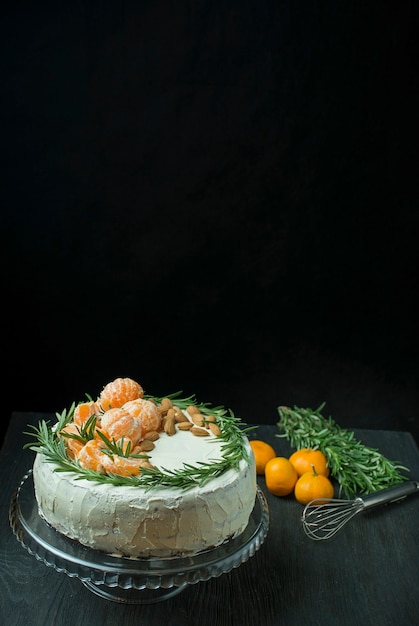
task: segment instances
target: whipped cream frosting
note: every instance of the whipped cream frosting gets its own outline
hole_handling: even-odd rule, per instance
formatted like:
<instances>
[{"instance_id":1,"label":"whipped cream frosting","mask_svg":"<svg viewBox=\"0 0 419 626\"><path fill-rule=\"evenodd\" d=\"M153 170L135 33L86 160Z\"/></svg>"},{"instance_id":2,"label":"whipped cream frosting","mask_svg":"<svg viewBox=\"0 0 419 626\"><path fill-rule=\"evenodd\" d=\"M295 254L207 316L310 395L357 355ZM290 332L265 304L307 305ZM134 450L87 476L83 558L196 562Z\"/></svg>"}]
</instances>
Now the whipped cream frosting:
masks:
<instances>
[{"instance_id":1,"label":"whipped cream frosting","mask_svg":"<svg viewBox=\"0 0 419 626\"><path fill-rule=\"evenodd\" d=\"M118 486L77 478L77 474L70 472L55 472L56 466L39 453L36 456L33 469L35 492L40 515L59 532L91 548L130 557L162 557L190 555L219 545L243 532L247 525L255 502L256 492L256 475L254 459L248 440L244 436L250 463L242 459L237 470L232 468L202 485L186 489L167 487L154 487L150 490L136 486ZM184 469L184 464L195 465L220 460L225 442L211 434L207 437L195 437L189 432L178 431L174 437L161 433L154 450L149 453L151 463L163 471L167 470Z\"/></svg>"}]
</instances>

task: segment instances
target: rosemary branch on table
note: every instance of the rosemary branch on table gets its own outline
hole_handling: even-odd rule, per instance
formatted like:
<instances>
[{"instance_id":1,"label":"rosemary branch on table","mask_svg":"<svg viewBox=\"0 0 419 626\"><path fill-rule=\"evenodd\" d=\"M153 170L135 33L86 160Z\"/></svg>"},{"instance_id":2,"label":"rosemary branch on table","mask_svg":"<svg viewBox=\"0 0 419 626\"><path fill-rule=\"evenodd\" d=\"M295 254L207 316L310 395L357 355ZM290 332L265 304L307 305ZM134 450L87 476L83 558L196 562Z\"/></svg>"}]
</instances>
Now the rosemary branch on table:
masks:
<instances>
[{"instance_id":1,"label":"rosemary branch on table","mask_svg":"<svg viewBox=\"0 0 419 626\"><path fill-rule=\"evenodd\" d=\"M339 486L339 496L343 493L348 497L364 494L368 494L400 483L408 478L401 473L409 469L383 456L377 449L367 446L355 438L354 433L339 426L331 417L325 418L321 412L326 404L324 403L317 409L281 406L277 408L280 418L276 426L285 433L275 435L279 437L286 437L295 449L308 448L319 449L326 456L331 476L336 479Z\"/></svg>"}]
</instances>

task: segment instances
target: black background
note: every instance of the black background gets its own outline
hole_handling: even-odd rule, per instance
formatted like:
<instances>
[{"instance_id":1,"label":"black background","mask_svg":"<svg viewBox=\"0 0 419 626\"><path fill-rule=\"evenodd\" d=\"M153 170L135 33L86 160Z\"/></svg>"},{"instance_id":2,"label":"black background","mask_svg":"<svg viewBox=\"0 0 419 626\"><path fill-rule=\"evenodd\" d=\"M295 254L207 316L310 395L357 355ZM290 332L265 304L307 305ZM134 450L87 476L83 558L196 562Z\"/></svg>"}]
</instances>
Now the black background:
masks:
<instances>
[{"instance_id":1,"label":"black background","mask_svg":"<svg viewBox=\"0 0 419 626\"><path fill-rule=\"evenodd\" d=\"M95 396L107 382L119 376L133 376L149 394L160 395L180 390L201 400L226 406L248 423L276 423L278 404L317 407L321 402L341 426L400 429L417 433L418 415L418 157L416 120L418 112L417 35L419 6L418 2L329 2L303 1L201 2L139 2L15 3L2 14L3 191L1 241L3 277L3 419L6 424L13 410L56 412L90 394Z\"/></svg>"}]
</instances>

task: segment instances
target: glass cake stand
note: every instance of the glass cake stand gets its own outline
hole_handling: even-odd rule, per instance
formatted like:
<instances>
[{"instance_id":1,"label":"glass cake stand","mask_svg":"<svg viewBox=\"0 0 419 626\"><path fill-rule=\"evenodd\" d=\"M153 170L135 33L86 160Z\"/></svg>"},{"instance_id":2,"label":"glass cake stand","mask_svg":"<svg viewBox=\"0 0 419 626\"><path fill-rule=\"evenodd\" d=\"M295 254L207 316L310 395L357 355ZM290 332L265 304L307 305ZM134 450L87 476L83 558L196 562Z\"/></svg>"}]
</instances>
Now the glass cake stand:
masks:
<instances>
[{"instance_id":1,"label":"glass cake stand","mask_svg":"<svg viewBox=\"0 0 419 626\"><path fill-rule=\"evenodd\" d=\"M116 602L130 604L142 604L155 603L177 595L189 585L225 574L236 568L253 556L265 540L269 526L269 512L266 498L258 486L254 507L247 527L241 535L217 547L192 556L142 559L118 557L84 547L76 541L66 538L51 527L38 515L38 508L34 493L32 469L22 478L11 499L9 510L9 521L14 534L21 545L38 560L60 572L79 579L90 591L103 598Z\"/></svg>"}]
</instances>

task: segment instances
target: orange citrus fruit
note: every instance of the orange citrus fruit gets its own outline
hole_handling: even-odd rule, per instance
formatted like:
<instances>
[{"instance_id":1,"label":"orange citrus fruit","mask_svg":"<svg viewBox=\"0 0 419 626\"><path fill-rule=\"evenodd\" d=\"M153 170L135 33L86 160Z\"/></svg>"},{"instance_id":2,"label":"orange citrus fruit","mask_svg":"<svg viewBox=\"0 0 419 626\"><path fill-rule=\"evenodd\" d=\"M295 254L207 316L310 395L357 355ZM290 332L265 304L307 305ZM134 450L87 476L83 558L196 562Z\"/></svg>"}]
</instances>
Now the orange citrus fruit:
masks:
<instances>
[{"instance_id":1,"label":"orange citrus fruit","mask_svg":"<svg viewBox=\"0 0 419 626\"><path fill-rule=\"evenodd\" d=\"M99 408L95 402L90 401L88 402L83 402L77 405L75 409L73 419L74 423L78 425L78 426L82 426L92 415L99 415Z\"/></svg>"},{"instance_id":2,"label":"orange citrus fruit","mask_svg":"<svg viewBox=\"0 0 419 626\"><path fill-rule=\"evenodd\" d=\"M294 488L294 494L297 501L304 505L309 503L313 499L321 498L329 499L334 497L334 488L329 478L321 474L318 474L313 466L310 472L306 472L299 477Z\"/></svg>"},{"instance_id":3,"label":"orange citrus fruit","mask_svg":"<svg viewBox=\"0 0 419 626\"><path fill-rule=\"evenodd\" d=\"M118 440L127 437L132 441L133 445L136 445L142 435L142 425L126 410L122 408L114 408L104 412L101 422L101 429L106 433L108 438Z\"/></svg>"},{"instance_id":4,"label":"orange citrus fruit","mask_svg":"<svg viewBox=\"0 0 419 626\"><path fill-rule=\"evenodd\" d=\"M95 439L87 441L87 442L77 454L76 457L82 467L88 469L101 473L105 473L114 471L114 466L111 457L103 452L102 451L100 442Z\"/></svg>"},{"instance_id":5,"label":"orange citrus fruit","mask_svg":"<svg viewBox=\"0 0 419 626\"><path fill-rule=\"evenodd\" d=\"M120 408L124 403L138 398L142 398L144 394L143 388L135 380L128 378L117 378L105 386L102 391L99 399L102 409L106 411L111 408Z\"/></svg>"},{"instance_id":6,"label":"orange citrus fruit","mask_svg":"<svg viewBox=\"0 0 419 626\"><path fill-rule=\"evenodd\" d=\"M142 459L134 458L130 458L118 456L114 456L114 467L115 465L114 473L124 476L135 475L139 475L140 469L142 463Z\"/></svg>"},{"instance_id":7,"label":"orange citrus fruit","mask_svg":"<svg viewBox=\"0 0 419 626\"><path fill-rule=\"evenodd\" d=\"M312 470L312 466L314 465L317 474L321 474L328 477L330 471L327 463L327 459L323 452L318 449L306 448L302 448L292 453L289 459L295 468L299 476Z\"/></svg>"},{"instance_id":8,"label":"orange citrus fruit","mask_svg":"<svg viewBox=\"0 0 419 626\"><path fill-rule=\"evenodd\" d=\"M130 414L136 421L139 426L140 430L139 438L143 438L147 432L160 430L162 421L161 414L157 406L152 401L141 398L137 398L137 399L129 401L123 404L122 409Z\"/></svg>"},{"instance_id":9,"label":"orange citrus fruit","mask_svg":"<svg viewBox=\"0 0 419 626\"><path fill-rule=\"evenodd\" d=\"M256 471L258 475L264 475L266 463L272 458L276 457L276 453L274 449L271 445L266 442L262 440L250 440L250 444L254 454L256 465Z\"/></svg>"},{"instance_id":10,"label":"orange citrus fruit","mask_svg":"<svg viewBox=\"0 0 419 626\"><path fill-rule=\"evenodd\" d=\"M265 466L265 479L267 489L273 494L279 496L286 496L292 492L298 479L297 473L294 467L286 457L274 457L267 462Z\"/></svg>"},{"instance_id":11,"label":"orange citrus fruit","mask_svg":"<svg viewBox=\"0 0 419 626\"><path fill-rule=\"evenodd\" d=\"M76 424L72 423L68 423L60 432L60 436L63 437L66 448L68 454L71 458L75 458L82 448L84 444L79 440L73 437L69 437L68 435L73 435L80 436L80 431Z\"/></svg>"}]
</instances>

